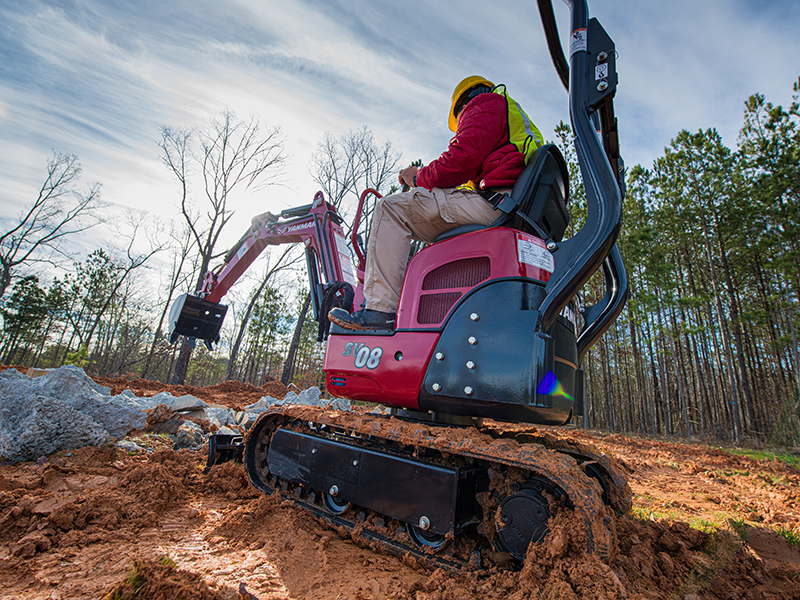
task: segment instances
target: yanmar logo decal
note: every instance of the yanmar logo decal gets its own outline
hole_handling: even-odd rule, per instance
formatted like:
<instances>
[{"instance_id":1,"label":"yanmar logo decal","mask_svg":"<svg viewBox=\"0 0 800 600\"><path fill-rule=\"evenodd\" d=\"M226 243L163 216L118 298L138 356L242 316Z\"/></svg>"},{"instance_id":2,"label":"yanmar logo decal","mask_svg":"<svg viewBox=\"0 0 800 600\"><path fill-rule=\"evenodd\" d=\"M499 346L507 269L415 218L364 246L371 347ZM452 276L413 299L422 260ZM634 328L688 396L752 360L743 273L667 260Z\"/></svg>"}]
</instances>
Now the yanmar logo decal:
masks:
<instances>
[{"instance_id":1,"label":"yanmar logo decal","mask_svg":"<svg viewBox=\"0 0 800 600\"><path fill-rule=\"evenodd\" d=\"M315 225L313 221L308 222L289 226L277 230L277 234L281 235L298 231L311 228Z\"/></svg>"}]
</instances>

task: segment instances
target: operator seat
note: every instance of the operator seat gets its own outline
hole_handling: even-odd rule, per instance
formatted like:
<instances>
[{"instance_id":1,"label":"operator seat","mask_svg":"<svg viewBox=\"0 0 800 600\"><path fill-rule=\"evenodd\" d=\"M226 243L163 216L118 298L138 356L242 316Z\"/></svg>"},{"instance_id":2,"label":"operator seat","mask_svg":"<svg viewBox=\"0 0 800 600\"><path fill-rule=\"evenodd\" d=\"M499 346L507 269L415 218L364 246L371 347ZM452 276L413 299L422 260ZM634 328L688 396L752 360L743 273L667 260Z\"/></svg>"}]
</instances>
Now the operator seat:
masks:
<instances>
[{"instance_id":1,"label":"operator seat","mask_svg":"<svg viewBox=\"0 0 800 600\"><path fill-rule=\"evenodd\" d=\"M512 190L510 196L518 205L516 211L501 214L499 218L489 225L475 224L461 225L442 233L435 238L434 243L467 233L504 225L533 235L540 236L526 221L515 213L522 212L542 229L549 238L557 242L561 241L570 219L569 202L569 177L566 163L559 149L553 144L545 144L536 151L519 177Z\"/></svg>"}]
</instances>

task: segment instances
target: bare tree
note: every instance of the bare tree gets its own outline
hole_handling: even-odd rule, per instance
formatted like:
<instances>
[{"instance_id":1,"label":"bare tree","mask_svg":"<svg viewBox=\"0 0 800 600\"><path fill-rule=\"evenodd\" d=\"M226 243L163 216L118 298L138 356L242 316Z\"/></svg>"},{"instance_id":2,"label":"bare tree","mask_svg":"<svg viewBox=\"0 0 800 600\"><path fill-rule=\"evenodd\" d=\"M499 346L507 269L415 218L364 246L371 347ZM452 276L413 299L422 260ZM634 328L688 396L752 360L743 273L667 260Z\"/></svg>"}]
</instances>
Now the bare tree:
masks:
<instances>
[{"instance_id":1,"label":"bare tree","mask_svg":"<svg viewBox=\"0 0 800 600\"><path fill-rule=\"evenodd\" d=\"M328 200L345 216L350 208L345 200L350 199L354 205L362 191L367 188L372 188L382 193L387 192L394 183L396 185L401 155L390 142L386 142L381 146L377 144L371 131L365 126L355 131L351 131L336 139L328 132L319 143L311 159L310 170L314 181L320 185Z\"/></svg>"},{"instance_id":2,"label":"bare tree","mask_svg":"<svg viewBox=\"0 0 800 600\"><path fill-rule=\"evenodd\" d=\"M310 305L311 296L306 291L303 302L300 308L292 339L282 371L281 381L284 385L288 386L294 378L296 363L296 357L300 342L303 328Z\"/></svg>"},{"instance_id":3,"label":"bare tree","mask_svg":"<svg viewBox=\"0 0 800 600\"><path fill-rule=\"evenodd\" d=\"M293 244L287 247L272 267L266 273L258 287L254 291L246 308L241 322L237 336L232 347L226 373L226 380L233 376L236 366L239 350L251 316L254 307L273 275L278 272L294 265L300 260L304 258L304 254L296 255L290 260L290 252L297 246Z\"/></svg>"},{"instance_id":4,"label":"bare tree","mask_svg":"<svg viewBox=\"0 0 800 600\"><path fill-rule=\"evenodd\" d=\"M176 291L181 286L188 286L188 280L192 278L186 267L191 245L191 240L184 226L176 233L174 229L170 234L172 241L172 247L171 270L168 281L167 297L161 304L161 311L159 321L156 327L142 372L142 377L147 378L150 374L154 357L159 343L164 337L162 330L166 317Z\"/></svg>"},{"instance_id":5,"label":"bare tree","mask_svg":"<svg viewBox=\"0 0 800 600\"><path fill-rule=\"evenodd\" d=\"M234 212L229 205L229 194L238 187L260 189L273 182L281 173L280 167L285 161L283 154L283 135L277 126L264 132L256 116L245 122L238 120L232 111L225 110L219 120L213 119L208 127L195 133L164 127L159 145L163 162L181 185L181 213L188 227L197 257L198 270L195 290L200 290L204 276L213 260L223 255L225 251L217 253L216 249L221 233ZM172 383L181 384L185 379L191 352L188 340L184 340L174 369ZM192 200L189 189L190 165L197 170L203 186L203 199L196 203ZM192 151L194 137L199 148L196 153Z\"/></svg>"},{"instance_id":6,"label":"bare tree","mask_svg":"<svg viewBox=\"0 0 800 600\"><path fill-rule=\"evenodd\" d=\"M99 203L100 184L90 184L87 191L82 192L75 188L81 175L81 165L76 155L54 153L47 166L47 175L32 206L20 215L19 222L0 236L0 297L2 297L20 265L43 261L49 262L53 252L62 253L61 243L64 237L86 230L97 222L93 214Z\"/></svg>"},{"instance_id":7,"label":"bare tree","mask_svg":"<svg viewBox=\"0 0 800 600\"><path fill-rule=\"evenodd\" d=\"M156 241L157 236L151 230L143 233L150 243L148 248L143 252L136 249L136 241L140 233L147 229L146 213L142 212L128 211L127 216L129 230L117 237L123 239L128 238L128 244L121 252L117 260L109 259L111 271L105 292L103 297L98 298L98 304L90 319L83 324L73 315L68 314L68 318L75 331L81 345L88 349L94 335L106 312L119 295L120 291L134 273L144 267L148 260L164 249L165 243Z\"/></svg>"}]
</instances>

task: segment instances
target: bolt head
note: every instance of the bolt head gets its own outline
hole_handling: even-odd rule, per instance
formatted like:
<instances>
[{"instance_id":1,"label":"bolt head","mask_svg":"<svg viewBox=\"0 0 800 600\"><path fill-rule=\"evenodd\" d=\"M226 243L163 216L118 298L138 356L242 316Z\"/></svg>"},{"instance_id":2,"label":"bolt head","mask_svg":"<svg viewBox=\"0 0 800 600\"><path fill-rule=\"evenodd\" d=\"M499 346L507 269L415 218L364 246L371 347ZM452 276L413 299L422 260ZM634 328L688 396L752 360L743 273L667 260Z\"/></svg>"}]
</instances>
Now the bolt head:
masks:
<instances>
[{"instance_id":1,"label":"bolt head","mask_svg":"<svg viewBox=\"0 0 800 600\"><path fill-rule=\"evenodd\" d=\"M465 394L470 395L472 395L474 391L472 387L470 386L466 386L464 389Z\"/></svg>"},{"instance_id":2,"label":"bolt head","mask_svg":"<svg viewBox=\"0 0 800 600\"><path fill-rule=\"evenodd\" d=\"M333 484L329 490L329 494L334 497L338 496L339 492L338 486L334 485Z\"/></svg>"},{"instance_id":3,"label":"bolt head","mask_svg":"<svg viewBox=\"0 0 800 600\"><path fill-rule=\"evenodd\" d=\"M603 51L598 54L597 59L598 62L603 62L607 60L608 58L608 53L604 51Z\"/></svg>"},{"instance_id":4,"label":"bolt head","mask_svg":"<svg viewBox=\"0 0 800 600\"><path fill-rule=\"evenodd\" d=\"M473 370L475 369L476 365L473 361L467 361L466 366L468 369Z\"/></svg>"},{"instance_id":5,"label":"bolt head","mask_svg":"<svg viewBox=\"0 0 800 600\"><path fill-rule=\"evenodd\" d=\"M478 321L480 317L479 316L477 313L471 313L470 315L470 319L473 321Z\"/></svg>"},{"instance_id":6,"label":"bolt head","mask_svg":"<svg viewBox=\"0 0 800 600\"><path fill-rule=\"evenodd\" d=\"M605 91L609 87L607 82L606 81L602 81L597 85L597 90L601 92Z\"/></svg>"},{"instance_id":7,"label":"bolt head","mask_svg":"<svg viewBox=\"0 0 800 600\"><path fill-rule=\"evenodd\" d=\"M555 242L551 241L546 244L547 249L552 252L553 250L554 252L557 248L557 244Z\"/></svg>"},{"instance_id":8,"label":"bolt head","mask_svg":"<svg viewBox=\"0 0 800 600\"><path fill-rule=\"evenodd\" d=\"M358 466L358 460L353 460L352 462L353 466Z\"/></svg>"},{"instance_id":9,"label":"bolt head","mask_svg":"<svg viewBox=\"0 0 800 600\"><path fill-rule=\"evenodd\" d=\"M445 356L442 352L438 352L435 354L435 358L439 361L442 361L445 357Z\"/></svg>"},{"instance_id":10,"label":"bolt head","mask_svg":"<svg viewBox=\"0 0 800 600\"><path fill-rule=\"evenodd\" d=\"M434 392L438 392L442 389L440 384L436 383L435 382L432 386L432 388Z\"/></svg>"},{"instance_id":11,"label":"bolt head","mask_svg":"<svg viewBox=\"0 0 800 600\"><path fill-rule=\"evenodd\" d=\"M476 345L478 342L477 338L473 336L472 336L468 338L468 341L470 345Z\"/></svg>"},{"instance_id":12,"label":"bolt head","mask_svg":"<svg viewBox=\"0 0 800 600\"><path fill-rule=\"evenodd\" d=\"M429 518L425 516L421 516L423 517L420 517L418 525L420 529L424 530L428 530L429 529L431 524Z\"/></svg>"}]
</instances>

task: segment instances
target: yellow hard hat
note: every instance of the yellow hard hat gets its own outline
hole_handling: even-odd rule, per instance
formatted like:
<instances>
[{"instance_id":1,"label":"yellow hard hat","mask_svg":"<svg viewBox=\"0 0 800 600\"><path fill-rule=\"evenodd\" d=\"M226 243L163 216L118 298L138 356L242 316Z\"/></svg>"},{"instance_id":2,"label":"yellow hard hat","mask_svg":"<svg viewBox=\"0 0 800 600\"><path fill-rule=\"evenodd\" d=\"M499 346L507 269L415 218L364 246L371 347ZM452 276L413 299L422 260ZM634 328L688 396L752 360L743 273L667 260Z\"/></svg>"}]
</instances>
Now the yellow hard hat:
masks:
<instances>
[{"instance_id":1,"label":"yellow hard hat","mask_svg":"<svg viewBox=\"0 0 800 600\"><path fill-rule=\"evenodd\" d=\"M448 122L448 125L451 131L455 132L457 127L457 119L455 111L458 101L462 95L478 85L486 85L490 87L494 87L493 83L481 76L473 75L466 78L459 82L453 91L451 99L451 105Z\"/></svg>"}]
</instances>

